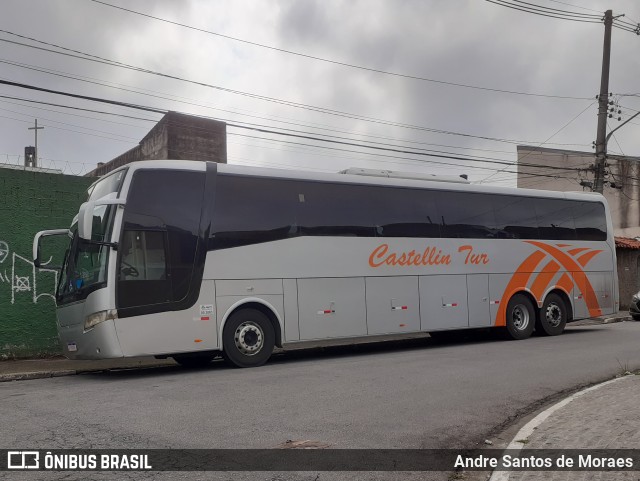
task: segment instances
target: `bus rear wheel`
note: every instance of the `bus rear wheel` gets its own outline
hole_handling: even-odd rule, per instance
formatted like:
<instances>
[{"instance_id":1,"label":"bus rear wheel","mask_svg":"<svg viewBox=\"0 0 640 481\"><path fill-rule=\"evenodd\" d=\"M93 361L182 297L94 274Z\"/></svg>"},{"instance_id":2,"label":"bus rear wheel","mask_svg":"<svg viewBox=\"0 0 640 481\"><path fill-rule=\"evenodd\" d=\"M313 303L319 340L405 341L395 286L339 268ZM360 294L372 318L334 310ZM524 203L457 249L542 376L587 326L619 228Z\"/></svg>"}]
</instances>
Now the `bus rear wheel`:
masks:
<instances>
[{"instance_id":1,"label":"bus rear wheel","mask_svg":"<svg viewBox=\"0 0 640 481\"><path fill-rule=\"evenodd\" d=\"M507 338L515 340L522 340L530 337L533 332L535 324L535 313L533 305L529 298L522 294L516 294L510 300L507 306L506 317L506 324L505 333Z\"/></svg>"},{"instance_id":2,"label":"bus rear wheel","mask_svg":"<svg viewBox=\"0 0 640 481\"><path fill-rule=\"evenodd\" d=\"M235 367L256 367L265 363L272 354L275 343L275 334L273 326L267 316L256 309L248 308L234 312L225 324L223 332L223 353L225 360Z\"/></svg>"},{"instance_id":3,"label":"bus rear wheel","mask_svg":"<svg viewBox=\"0 0 640 481\"><path fill-rule=\"evenodd\" d=\"M540 313L539 320L536 326L536 331L540 334L550 336L554 336L562 334L566 325L567 319L567 308L565 303L561 297L555 293L551 293L546 298Z\"/></svg>"}]
</instances>

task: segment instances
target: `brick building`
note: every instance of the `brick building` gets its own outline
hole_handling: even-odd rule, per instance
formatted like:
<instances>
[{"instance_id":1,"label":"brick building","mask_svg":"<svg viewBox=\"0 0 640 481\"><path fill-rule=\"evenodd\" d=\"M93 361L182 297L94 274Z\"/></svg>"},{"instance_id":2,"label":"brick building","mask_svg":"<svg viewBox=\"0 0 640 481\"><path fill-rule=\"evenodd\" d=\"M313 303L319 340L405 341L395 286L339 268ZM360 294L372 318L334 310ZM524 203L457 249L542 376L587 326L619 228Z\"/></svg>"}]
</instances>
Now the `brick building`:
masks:
<instances>
[{"instance_id":1,"label":"brick building","mask_svg":"<svg viewBox=\"0 0 640 481\"><path fill-rule=\"evenodd\" d=\"M604 189L604 194L610 208L616 240L616 249L621 309L628 309L631 296L640 290L640 240L640 189L640 157L607 155L607 183ZM592 168L595 160L595 153L527 146L517 146L518 163L517 188L533 188L556 191L589 191L588 182L593 180Z\"/></svg>"},{"instance_id":2,"label":"brick building","mask_svg":"<svg viewBox=\"0 0 640 481\"><path fill-rule=\"evenodd\" d=\"M211 161L221 163L227 163L226 132L226 124L215 120L172 112L168 112L149 132L140 142L139 145L106 163L99 163L97 168L85 175L89 177L99 177L121 166L135 161L167 159L176 160L188 160Z\"/></svg>"}]
</instances>

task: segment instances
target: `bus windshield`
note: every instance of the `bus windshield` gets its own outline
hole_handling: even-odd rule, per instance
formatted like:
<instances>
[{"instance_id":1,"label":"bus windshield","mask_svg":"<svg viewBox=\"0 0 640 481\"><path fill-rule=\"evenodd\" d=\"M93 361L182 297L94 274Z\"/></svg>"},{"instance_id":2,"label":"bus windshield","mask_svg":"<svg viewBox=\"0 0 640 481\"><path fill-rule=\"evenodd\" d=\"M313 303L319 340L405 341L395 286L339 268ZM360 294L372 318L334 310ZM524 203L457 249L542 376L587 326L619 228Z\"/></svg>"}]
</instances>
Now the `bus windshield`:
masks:
<instances>
[{"instance_id":1,"label":"bus windshield","mask_svg":"<svg viewBox=\"0 0 640 481\"><path fill-rule=\"evenodd\" d=\"M101 243L110 241L115 210L115 205L98 205L93 212L93 225L91 241L81 239L78 235L76 222L72 227L73 236L70 249L66 255L58 286L57 303L65 303L74 302L85 298L90 293L99 288L106 286L107 278L107 267L110 247Z\"/></svg>"},{"instance_id":2,"label":"bus windshield","mask_svg":"<svg viewBox=\"0 0 640 481\"><path fill-rule=\"evenodd\" d=\"M97 200L111 193L119 192L128 169L124 169L105 176L91 187L88 192L89 196L89 200Z\"/></svg>"}]
</instances>

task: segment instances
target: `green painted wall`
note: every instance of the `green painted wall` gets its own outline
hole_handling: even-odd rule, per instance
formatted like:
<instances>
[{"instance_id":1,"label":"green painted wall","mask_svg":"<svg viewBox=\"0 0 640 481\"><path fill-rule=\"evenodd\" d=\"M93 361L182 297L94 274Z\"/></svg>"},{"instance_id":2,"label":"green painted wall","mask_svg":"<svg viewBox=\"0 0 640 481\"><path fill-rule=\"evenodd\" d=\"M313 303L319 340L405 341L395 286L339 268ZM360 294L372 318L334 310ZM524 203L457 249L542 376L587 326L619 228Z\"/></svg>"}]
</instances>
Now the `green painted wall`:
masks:
<instances>
[{"instance_id":1,"label":"green painted wall","mask_svg":"<svg viewBox=\"0 0 640 481\"><path fill-rule=\"evenodd\" d=\"M86 189L96 178L91 178L52 174L5 168L0 168L0 359L19 357L44 356L61 353L58 345L55 323L55 304L53 296L58 273L45 267L36 270L32 263L32 243L35 232L46 229L68 228L81 203L86 199ZM55 242L46 243L42 253L43 263L51 257L48 266L60 265L66 245L63 238L57 238Z\"/></svg>"}]
</instances>

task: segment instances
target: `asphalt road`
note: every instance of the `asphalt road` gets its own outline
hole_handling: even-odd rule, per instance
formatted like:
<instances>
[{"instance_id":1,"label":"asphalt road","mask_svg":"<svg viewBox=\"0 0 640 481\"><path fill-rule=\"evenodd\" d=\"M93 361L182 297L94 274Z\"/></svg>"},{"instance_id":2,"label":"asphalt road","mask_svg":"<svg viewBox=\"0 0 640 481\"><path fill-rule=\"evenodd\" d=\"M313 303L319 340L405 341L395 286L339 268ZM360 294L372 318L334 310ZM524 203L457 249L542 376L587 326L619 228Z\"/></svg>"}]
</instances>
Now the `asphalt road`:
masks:
<instances>
[{"instance_id":1,"label":"asphalt road","mask_svg":"<svg viewBox=\"0 0 640 481\"><path fill-rule=\"evenodd\" d=\"M622 322L617 324L569 327L563 336L551 338L534 337L524 341L477 339L438 345L429 339L354 348L339 348L277 356L262 368L235 370L218 361L203 370L187 370L180 367L92 374L0 384L0 449L120 448L135 449L156 448L275 448L289 441L309 440L334 448L474 448L497 432L502 424L530 410L543 400L613 376L624 369L640 369L640 323ZM427 477L405 473L305 473L263 474L199 473L130 473L130 479L318 479L447 479L446 473L431 473ZM97 473L8 473L11 479L123 479L123 474Z\"/></svg>"}]
</instances>

